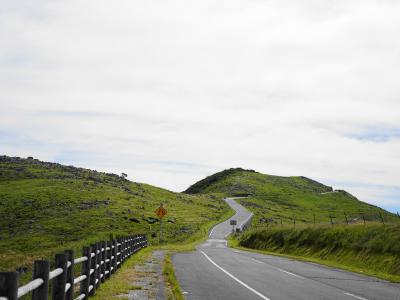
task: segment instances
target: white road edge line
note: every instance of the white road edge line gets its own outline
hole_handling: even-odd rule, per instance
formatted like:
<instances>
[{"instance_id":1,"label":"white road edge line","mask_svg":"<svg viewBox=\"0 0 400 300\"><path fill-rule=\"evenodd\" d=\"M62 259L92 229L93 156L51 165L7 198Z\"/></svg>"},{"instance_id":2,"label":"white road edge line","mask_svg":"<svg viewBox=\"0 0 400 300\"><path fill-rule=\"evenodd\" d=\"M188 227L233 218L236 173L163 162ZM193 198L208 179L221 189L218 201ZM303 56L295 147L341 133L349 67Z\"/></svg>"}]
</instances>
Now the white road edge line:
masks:
<instances>
[{"instance_id":1,"label":"white road edge line","mask_svg":"<svg viewBox=\"0 0 400 300\"><path fill-rule=\"evenodd\" d=\"M262 264L263 264L265 263L261 261L253 258L250 259L253 260L255 262Z\"/></svg>"},{"instance_id":2,"label":"white road edge line","mask_svg":"<svg viewBox=\"0 0 400 300\"><path fill-rule=\"evenodd\" d=\"M219 224L215 225L212 229L209 234L209 237L211 237L211 235L212 235L215 228L215 227Z\"/></svg>"},{"instance_id":3,"label":"white road edge line","mask_svg":"<svg viewBox=\"0 0 400 300\"><path fill-rule=\"evenodd\" d=\"M290 272L282 269L278 268L278 270L289 275L293 275L292 276L302 279L306 279L305 278L301 276Z\"/></svg>"},{"instance_id":4,"label":"white road edge line","mask_svg":"<svg viewBox=\"0 0 400 300\"><path fill-rule=\"evenodd\" d=\"M367 299L356 295L346 292L343 293L346 295L351 296L358 299L363 300L369 300Z\"/></svg>"},{"instance_id":5,"label":"white road edge line","mask_svg":"<svg viewBox=\"0 0 400 300\"><path fill-rule=\"evenodd\" d=\"M230 277L242 285L255 294L261 298L265 300L270 300L270 299L259 292L237 278L233 275L221 267L217 264L204 252L200 250L201 253L216 267L222 271Z\"/></svg>"}]
</instances>

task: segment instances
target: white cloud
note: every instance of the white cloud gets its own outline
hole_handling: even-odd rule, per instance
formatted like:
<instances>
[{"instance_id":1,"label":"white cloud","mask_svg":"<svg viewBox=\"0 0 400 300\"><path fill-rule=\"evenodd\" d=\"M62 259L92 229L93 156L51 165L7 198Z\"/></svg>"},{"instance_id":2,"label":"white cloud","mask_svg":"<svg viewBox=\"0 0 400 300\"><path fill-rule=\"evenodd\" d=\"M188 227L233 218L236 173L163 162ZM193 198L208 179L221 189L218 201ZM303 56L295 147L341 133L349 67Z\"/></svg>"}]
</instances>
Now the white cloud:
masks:
<instances>
[{"instance_id":1,"label":"white cloud","mask_svg":"<svg viewBox=\"0 0 400 300\"><path fill-rule=\"evenodd\" d=\"M399 135L390 136L400 128L400 39L400 4L396 1L333 1L322 3L316 0L292 1L114 1L53 1L41 0L32 5L30 1L0 2L0 132L13 133L14 137L0 140L0 151L13 155L32 155L51 160L68 157L68 153L86 153L85 159L70 158L70 163L117 172L126 171L136 180L148 182L181 191L195 180L226 167L239 166L282 175L303 175L331 182L335 180L361 183L362 188L348 188L361 198L377 204L393 206L393 198L378 197L376 191L363 185L398 186L400 142ZM371 129L375 139L368 139ZM379 134L385 138L377 143Z\"/></svg>"}]
</instances>

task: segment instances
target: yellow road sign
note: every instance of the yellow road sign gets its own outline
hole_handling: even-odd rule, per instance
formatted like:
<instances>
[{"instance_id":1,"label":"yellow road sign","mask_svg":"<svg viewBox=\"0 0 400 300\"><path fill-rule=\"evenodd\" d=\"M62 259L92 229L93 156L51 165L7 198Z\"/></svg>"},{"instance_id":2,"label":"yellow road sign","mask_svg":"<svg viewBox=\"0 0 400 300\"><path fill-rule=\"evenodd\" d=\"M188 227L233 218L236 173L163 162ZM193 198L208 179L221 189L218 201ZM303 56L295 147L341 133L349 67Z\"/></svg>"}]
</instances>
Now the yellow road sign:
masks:
<instances>
[{"instance_id":1,"label":"yellow road sign","mask_svg":"<svg viewBox=\"0 0 400 300\"><path fill-rule=\"evenodd\" d=\"M167 214L167 210L164 208L162 204L161 203L160 207L159 207L155 210L155 214L160 218L162 218Z\"/></svg>"}]
</instances>

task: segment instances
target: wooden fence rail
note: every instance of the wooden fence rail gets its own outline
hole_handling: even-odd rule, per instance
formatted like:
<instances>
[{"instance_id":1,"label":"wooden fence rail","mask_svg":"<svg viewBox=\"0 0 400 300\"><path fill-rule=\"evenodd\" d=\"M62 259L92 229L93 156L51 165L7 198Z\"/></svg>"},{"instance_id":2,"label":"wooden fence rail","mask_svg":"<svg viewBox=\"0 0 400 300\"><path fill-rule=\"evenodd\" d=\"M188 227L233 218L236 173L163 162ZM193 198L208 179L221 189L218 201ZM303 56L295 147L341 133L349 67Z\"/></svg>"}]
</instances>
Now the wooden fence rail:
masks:
<instances>
[{"instance_id":1,"label":"wooden fence rail","mask_svg":"<svg viewBox=\"0 0 400 300\"><path fill-rule=\"evenodd\" d=\"M45 260L34 261L33 280L26 284L19 287L19 274L16 272L0 272L0 300L16 300L30 293L32 300L48 300L50 295L49 291L51 287L51 300L82 300L87 299L95 294L96 289L118 269L126 259L141 249L147 246L147 239L146 235L133 235L96 243L88 247L83 247L83 256L78 258L74 258L74 251L70 250L66 250L63 254L57 254L55 258L55 270L50 270L50 262ZM81 263L81 272L79 276L75 277L74 270L74 266ZM79 284L79 294L74 287Z\"/></svg>"}]
</instances>

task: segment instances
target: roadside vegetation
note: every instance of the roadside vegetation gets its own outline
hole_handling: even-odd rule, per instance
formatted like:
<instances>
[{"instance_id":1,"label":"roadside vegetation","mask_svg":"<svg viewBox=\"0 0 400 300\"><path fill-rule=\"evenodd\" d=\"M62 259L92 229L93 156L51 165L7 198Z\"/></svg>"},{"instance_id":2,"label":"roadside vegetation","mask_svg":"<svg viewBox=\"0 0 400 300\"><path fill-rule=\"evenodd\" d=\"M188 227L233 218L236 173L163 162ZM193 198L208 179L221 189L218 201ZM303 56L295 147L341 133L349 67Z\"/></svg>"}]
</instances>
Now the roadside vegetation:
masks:
<instances>
[{"instance_id":1,"label":"roadside vegetation","mask_svg":"<svg viewBox=\"0 0 400 300\"><path fill-rule=\"evenodd\" d=\"M184 300L180 286L175 274L174 268L171 257L171 254L167 254L165 257L163 272L164 278L165 276L166 283L169 287L170 292L171 290L171 295L168 295L168 299L180 300Z\"/></svg>"},{"instance_id":2,"label":"roadside vegetation","mask_svg":"<svg viewBox=\"0 0 400 300\"><path fill-rule=\"evenodd\" d=\"M239 237L238 246L265 251L270 253L287 255L328 265L342 268L361 273L375 276L393 281L400 281L400 224L385 225L379 224L369 224L367 225L357 225L323 226L299 228L277 228L257 230L250 230Z\"/></svg>"}]
</instances>

